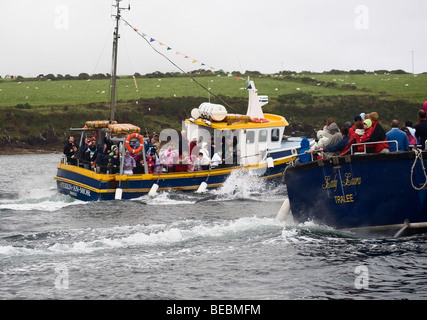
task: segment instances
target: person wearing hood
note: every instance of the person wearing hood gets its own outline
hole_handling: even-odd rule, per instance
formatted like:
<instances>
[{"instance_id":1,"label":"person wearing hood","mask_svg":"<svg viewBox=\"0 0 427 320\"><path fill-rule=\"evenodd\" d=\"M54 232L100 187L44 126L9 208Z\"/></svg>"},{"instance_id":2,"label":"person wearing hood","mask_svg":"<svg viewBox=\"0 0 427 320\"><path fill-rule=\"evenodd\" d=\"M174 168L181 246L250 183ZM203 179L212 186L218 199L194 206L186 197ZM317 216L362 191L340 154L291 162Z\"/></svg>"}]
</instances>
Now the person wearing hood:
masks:
<instances>
[{"instance_id":1,"label":"person wearing hood","mask_svg":"<svg viewBox=\"0 0 427 320\"><path fill-rule=\"evenodd\" d=\"M334 122L328 127L328 131L329 131L331 135L329 139L324 142L323 148L325 149L330 147L334 145L344 138L343 137L337 124Z\"/></svg>"},{"instance_id":2,"label":"person wearing hood","mask_svg":"<svg viewBox=\"0 0 427 320\"><path fill-rule=\"evenodd\" d=\"M383 142L381 143L371 144L366 146L367 153L375 153L382 152L384 153L389 152L389 145L386 143L387 139L385 130L382 127L379 122L379 116L377 112L370 112L370 118L364 121L371 120L371 126L367 129L365 129L365 133L360 142Z\"/></svg>"},{"instance_id":3,"label":"person wearing hood","mask_svg":"<svg viewBox=\"0 0 427 320\"><path fill-rule=\"evenodd\" d=\"M126 148L125 155L125 156L123 160L123 173L126 175L132 175L133 173L133 167L134 169L136 167L136 163L133 157L132 158L128 150Z\"/></svg>"},{"instance_id":4,"label":"person wearing hood","mask_svg":"<svg viewBox=\"0 0 427 320\"><path fill-rule=\"evenodd\" d=\"M209 170L209 166L211 161L209 154L209 152L207 142L203 142L202 145L201 149L198 152L203 154L203 156L200 161L201 161L200 166L201 164L202 170Z\"/></svg>"},{"instance_id":5,"label":"person wearing hood","mask_svg":"<svg viewBox=\"0 0 427 320\"><path fill-rule=\"evenodd\" d=\"M310 144L308 139L304 137L301 141L300 144L301 147L300 150L298 154L300 154L302 155L298 157L297 162L304 163L306 163L312 160L311 155L310 151L309 153L310 148Z\"/></svg>"},{"instance_id":6,"label":"person wearing hood","mask_svg":"<svg viewBox=\"0 0 427 320\"><path fill-rule=\"evenodd\" d=\"M111 147L113 155L110 154L111 158L110 160L111 162L111 168L112 174L116 174L120 172L120 164L121 158L119 152L119 148L115 145Z\"/></svg>"},{"instance_id":7,"label":"person wearing hood","mask_svg":"<svg viewBox=\"0 0 427 320\"><path fill-rule=\"evenodd\" d=\"M340 140L342 139L342 136L339 129L337 124L333 121L324 131L323 135L311 149L311 151L316 151L322 148L326 148L335 144Z\"/></svg>"}]
</instances>

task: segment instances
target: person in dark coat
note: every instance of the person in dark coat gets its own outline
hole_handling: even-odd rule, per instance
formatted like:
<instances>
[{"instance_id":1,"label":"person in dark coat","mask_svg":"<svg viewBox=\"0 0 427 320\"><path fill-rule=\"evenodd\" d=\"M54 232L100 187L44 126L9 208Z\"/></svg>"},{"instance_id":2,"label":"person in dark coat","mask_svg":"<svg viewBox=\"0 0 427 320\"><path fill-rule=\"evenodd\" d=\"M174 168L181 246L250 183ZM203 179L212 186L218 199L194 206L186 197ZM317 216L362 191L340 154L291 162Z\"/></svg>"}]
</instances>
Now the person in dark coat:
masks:
<instances>
[{"instance_id":1,"label":"person in dark coat","mask_svg":"<svg viewBox=\"0 0 427 320\"><path fill-rule=\"evenodd\" d=\"M425 142L427 139L427 126L426 111L424 110L419 110L418 113L419 123L414 127L415 129L415 135L421 145L423 151L425 148Z\"/></svg>"},{"instance_id":2,"label":"person in dark coat","mask_svg":"<svg viewBox=\"0 0 427 320\"><path fill-rule=\"evenodd\" d=\"M120 160L119 148L116 146L114 146L113 149L113 154L111 158L111 166L112 174L116 174L120 172Z\"/></svg>"},{"instance_id":3,"label":"person in dark coat","mask_svg":"<svg viewBox=\"0 0 427 320\"><path fill-rule=\"evenodd\" d=\"M101 173L107 173L108 161L108 160L112 157L108 155L107 150L107 145L105 142L104 144L100 144L98 147L98 151L96 161L96 166L101 169L100 170Z\"/></svg>"},{"instance_id":4,"label":"person in dark coat","mask_svg":"<svg viewBox=\"0 0 427 320\"><path fill-rule=\"evenodd\" d=\"M75 160L73 159L75 158L74 156L76 149L73 147L77 147L78 150L78 145L74 142L74 138L73 136L69 136L68 138L68 142L64 147L63 153L66 155L67 159L67 163L72 164L74 164Z\"/></svg>"}]
</instances>

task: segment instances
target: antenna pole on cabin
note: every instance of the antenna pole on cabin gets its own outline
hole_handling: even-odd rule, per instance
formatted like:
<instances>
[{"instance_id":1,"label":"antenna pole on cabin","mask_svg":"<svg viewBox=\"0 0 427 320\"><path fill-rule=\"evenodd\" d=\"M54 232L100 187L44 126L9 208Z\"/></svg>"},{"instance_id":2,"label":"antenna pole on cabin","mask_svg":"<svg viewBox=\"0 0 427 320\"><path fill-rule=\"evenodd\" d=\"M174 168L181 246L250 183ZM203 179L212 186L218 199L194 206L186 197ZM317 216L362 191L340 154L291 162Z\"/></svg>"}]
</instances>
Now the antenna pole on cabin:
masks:
<instances>
[{"instance_id":1,"label":"antenna pole on cabin","mask_svg":"<svg viewBox=\"0 0 427 320\"><path fill-rule=\"evenodd\" d=\"M117 68L117 57L118 49L119 29L120 15L121 9L119 3L122 0L116 0L116 2L117 12L115 17L116 19L116 25L114 33L113 47L113 51L112 56L113 54L112 64L113 62L112 69L112 79L111 96L110 117L110 121L114 121L115 115L116 84Z\"/></svg>"}]
</instances>

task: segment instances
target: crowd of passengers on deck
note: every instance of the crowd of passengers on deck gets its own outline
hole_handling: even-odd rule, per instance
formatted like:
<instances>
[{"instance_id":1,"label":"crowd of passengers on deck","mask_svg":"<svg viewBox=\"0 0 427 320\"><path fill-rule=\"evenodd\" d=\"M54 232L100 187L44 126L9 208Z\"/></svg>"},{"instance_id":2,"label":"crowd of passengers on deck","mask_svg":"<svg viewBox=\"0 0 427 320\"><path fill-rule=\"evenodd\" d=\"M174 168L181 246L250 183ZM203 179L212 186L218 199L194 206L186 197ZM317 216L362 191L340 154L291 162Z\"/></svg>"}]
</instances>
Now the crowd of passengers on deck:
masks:
<instances>
[{"instance_id":1,"label":"crowd of passengers on deck","mask_svg":"<svg viewBox=\"0 0 427 320\"><path fill-rule=\"evenodd\" d=\"M352 123L349 121L339 128L333 117L326 119L326 124L321 130L317 131L315 144L311 146L307 138L302 138L298 162L305 163L313 160L329 158L335 156L342 156L351 154L372 153L384 153L409 151L415 148L425 149L425 142L427 139L427 121L426 117L427 107L427 102L425 102L422 109L417 112L418 120L414 126L411 121L407 121L402 126L397 119L391 120L391 128L387 133L383 128L379 122L379 116L378 112L364 113L355 116Z\"/></svg>"},{"instance_id":2,"label":"crowd of passengers on deck","mask_svg":"<svg viewBox=\"0 0 427 320\"><path fill-rule=\"evenodd\" d=\"M135 152L140 146L140 141L131 141L130 146L132 153L126 148L123 160L123 174L144 174L147 168L149 174L157 174L169 172L191 172L239 165L240 161L240 150L236 150L237 141L223 137L220 148L216 148L213 138L210 143L210 147L201 136L198 142L195 137L190 143L186 137L186 133L183 129L179 138L179 143L170 142L160 142L158 133L154 133L151 135L146 131L144 135L144 146L140 152ZM73 136L69 136L68 142L65 146L63 151L67 159L67 164L74 165L98 172L109 174L119 174L122 157L122 150L125 146L121 143L115 145L110 139L109 135L106 133L102 143L97 146L95 138L84 137L84 143L80 148L75 141ZM145 166L143 152L145 152L146 165Z\"/></svg>"}]
</instances>

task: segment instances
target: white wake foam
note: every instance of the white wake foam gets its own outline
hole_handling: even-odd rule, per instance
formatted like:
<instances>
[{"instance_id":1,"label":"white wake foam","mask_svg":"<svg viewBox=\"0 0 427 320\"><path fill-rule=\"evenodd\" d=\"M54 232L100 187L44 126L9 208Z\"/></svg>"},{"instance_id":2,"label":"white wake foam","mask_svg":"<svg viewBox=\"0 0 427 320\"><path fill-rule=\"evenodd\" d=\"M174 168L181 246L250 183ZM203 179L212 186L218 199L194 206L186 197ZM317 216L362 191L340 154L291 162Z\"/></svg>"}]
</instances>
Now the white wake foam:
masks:
<instances>
[{"instance_id":1,"label":"white wake foam","mask_svg":"<svg viewBox=\"0 0 427 320\"><path fill-rule=\"evenodd\" d=\"M164 225L160 225L150 226L140 225L129 227L117 227L102 229L86 230L88 229L70 230L60 232L58 237L71 239L69 243L62 240L59 242L52 241L39 244L32 248L17 246L6 244L0 247L0 255L9 256L44 255L79 254L91 253L95 251L116 249L132 247L168 247L186 243L190 243L190 247L194 240L206 240L217 239L223 237L239 237L248 234L255 235L267 229L280 235L283 224L274 219L269 218L247 217L235 220L209 223L191 220L176 222L168 226ZM82 234L92 239L72 241L79 236L81 239Z\"/></svg>"}]
</instances>

